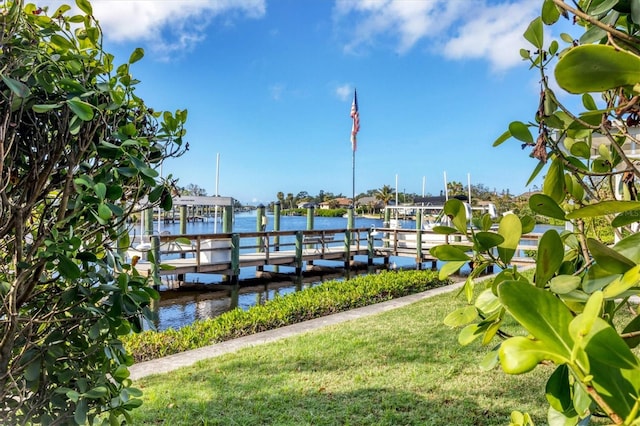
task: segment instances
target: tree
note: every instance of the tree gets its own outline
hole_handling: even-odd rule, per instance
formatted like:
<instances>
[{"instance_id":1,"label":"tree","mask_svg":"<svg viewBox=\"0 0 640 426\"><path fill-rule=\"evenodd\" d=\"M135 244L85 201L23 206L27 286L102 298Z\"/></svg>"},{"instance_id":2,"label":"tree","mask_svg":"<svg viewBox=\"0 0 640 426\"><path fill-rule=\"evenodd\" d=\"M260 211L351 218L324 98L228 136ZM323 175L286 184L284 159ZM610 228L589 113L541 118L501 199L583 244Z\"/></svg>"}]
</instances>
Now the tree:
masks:
<instances>
[{"instance_id":1,"label":"tree","mask_svg":"<svg viewBox=\"0 0 640 426\"><path fill-rule=\"evenodd\" d=\"M447 183L447 188L449 195L449 196L466 195L464 185L460 182L455 181L451 181Z\"/></svg>"},{"instance_id":2,"label":"tree","mask_svg":"<svg viewBox=\"0 0 640 426\"><path fill-rule=\"evenodd\" d=\"M207 191L196 184L189 183L186 187L185 187L180 190L181 195L196 196L207 196Z\"/></svg>"},{"instance_id":3,"label":"tree","mask_svg":"<svg viewBox=\"0 0 640 426\"><path fill-rule=\"evenodd\" d=\"M2 55L0 65L0 140L2 152L0 174L0 423L85 424L100 416L118 425L120 417L141 404L140 391L131 387L127 368L134 360L124 349L118 337L141 329L141 320L152 316L148 306L157 293L133 267L123 261L122 251L129 245L126 218L146 200L148 207L160 204L166 211L171 207L170 182L159 182L157 169L165 158L179 155L187 148L182 139L187 111L156 113L134 92L138 81L129 74L132 64L144 57L141 49L134 50L127 63L114 67L113 56L103 51L101 29L93 17L91 5L87 0L76 0L82 14L69 16L70 6L62 5L52 14L20 0L0 3L0 18Z\"/></svg>"},{"instance_id":4,"label":"tree","mask_svg":"<svg viewBox=\"0 0 640 426\"><path fill-rule=\"evenodd\" d=\"M292 193L288 193L286 199L288 203L290 209L293 209L294 207L294 201L295 201L294 197Z\"/></svg>"},{"instance_id":5,"label":"tree","mask_svg":"<svg viewBox=\"0 0 640 426\"><path fill-rule=\"evenodd\" d=\"M282 193L281 191L277 193L277 199L281 206L284 206L285 197L283 191Z\"/></svg>"},{"instance_id":6,"label":"tree","mask_svg":"<svg viewBox=\"0 0 640 426\"><path fill-rule=\"evenodd\" d=\"M499 363L508 374L521 374L532 370L540 363L555 363L556 369L550 376L545 390L549 403L548 422L553 425L586 424L592 415L605 415L615 424L640 424L640 359L630 350L640 343L640 318L635 307L630 307L631 320L620 318L620 313L626 310L629 297L640 294L640 234L638 230L640 203L637 199L637 180L640 174L631 146L638 143L637 130L640 120L640 24L637 2L578 0L575 8L561 0L544 0L540 16L531 22L524 35L533 48L519 52L540 74L540 100L529 122L513 121L493 145L512 139L531 149L531 156L538 161L530 180L546 169L542 192L531 196L528 205L536 214L567 223L566 231L548 230L539 240L535 272L532 276L521 273L512 263L521 235L531 231L535 223L532 218L507 215L501 219L497 233L491 230L491 221L487 216L474 222L479 231L468 230L463 205L457 200L450 201L444 206L456 229L474 243L473 255L468 255L465 249L442 245L431 252L446 263L440 272L443 277L470 260L476 266L462 289L470 305L449 315L444 321L451 325L464 327L459 340L466 343L479 339L485 344L499 343L483 363L486 368ZM544 25L556 25L562 15L573 20L585 30L578 40L561 33L562 50L559 41L544 42ZM588 236L591 224L596 218L616 233L618 242L610 246ZM495 263L503 271L475 298L474 287L479 273ZM570 108L563 104L549 84L551 68L559 88L579 96L579 106ZM524 328L522 335L510 335L502 326L509 316ZM511 424L531 424L526 414L514 413Z\"/></svg>"},{"instance_id":7,"label":"tree","mask_svg":"<svg viewBox=\"0 0 640 426\"><path fill-rule=\"evenodd\" d=\"M375 195L376 200L382 201L385 207L388 205L389 201L393 198L395 193L394 192L391 186L385 184L382 188L378 189Z\"/></svg>"}]
</instances>

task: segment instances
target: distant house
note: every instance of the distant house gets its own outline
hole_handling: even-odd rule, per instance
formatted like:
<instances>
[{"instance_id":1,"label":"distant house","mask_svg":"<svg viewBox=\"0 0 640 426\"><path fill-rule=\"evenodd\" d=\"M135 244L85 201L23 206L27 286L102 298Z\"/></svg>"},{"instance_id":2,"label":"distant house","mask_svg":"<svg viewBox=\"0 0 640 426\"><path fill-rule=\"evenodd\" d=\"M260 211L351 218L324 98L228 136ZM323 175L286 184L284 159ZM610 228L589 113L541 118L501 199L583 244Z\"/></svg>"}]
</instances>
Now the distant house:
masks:
<instances>
[{"instance_id":1,"label":"distant house","mask_svg":"<svg viewBox=\"0 0 640 426\"><path fill-rule=\"evenodd\" d=\"M342 197L343 198L337 198L326 201L323 202L319 204L320 209L343 208L347 208L351 206L351 199Z\"/></svg>"},{"instance_id":2,"label":"distant house","mask_svg":"<svg viewBox=\"0 0 640 426\"><path fill-rule=\"evenodd\" d=\"M381 200L375 198L377 197L369 196L358 198L356 202L356 207L361 207L373 209L375 210L379 210L384 208L384 202Z\"/></svg>"}]
</instances>

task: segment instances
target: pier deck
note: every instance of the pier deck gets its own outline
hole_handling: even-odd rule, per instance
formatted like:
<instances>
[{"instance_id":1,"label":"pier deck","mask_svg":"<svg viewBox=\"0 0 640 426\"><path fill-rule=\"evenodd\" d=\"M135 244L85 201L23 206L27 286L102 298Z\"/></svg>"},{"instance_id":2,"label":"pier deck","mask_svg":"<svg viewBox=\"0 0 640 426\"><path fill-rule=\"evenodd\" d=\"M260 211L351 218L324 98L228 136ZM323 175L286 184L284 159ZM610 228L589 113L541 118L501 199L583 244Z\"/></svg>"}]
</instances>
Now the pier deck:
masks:
<instances>
[{"instance_id":1,"label":"pier deck","mask_svg":"<svg viewBox=\"0 0 640 426\"><path fill-rule=\"evenodd\" d=\"M419 245L416 230L406 229L380 229L360 228L355 229L344 229L234 233L195 235L166 235L154 236L149 244L142 244L143 248L129 250L128 255L145 259L148 252L152 250L160 261L159 268L149 261L138 261L135 267L142 275L150 275L156 272L161 276L176 275L183 278L187 274L204 273L228 276L233 281L238 279L241 268L254 267L260 272L266 266L285 266L294 268L300 274L304 265L311 266L315 260L341 261L341 266L348 269L355 256L367 256L368 265L373 265L373 258L383 258L385 265L391 256L413 258L417 269L422 269L422 263L431 263L435 269L437 260L429 251L432 246L450 243L461 245L466 244L454 235L442 241L437 239L443 236L422 231ZM519 251L536 249L537 233L523 236Z\"/></svg>"}]
</instances>

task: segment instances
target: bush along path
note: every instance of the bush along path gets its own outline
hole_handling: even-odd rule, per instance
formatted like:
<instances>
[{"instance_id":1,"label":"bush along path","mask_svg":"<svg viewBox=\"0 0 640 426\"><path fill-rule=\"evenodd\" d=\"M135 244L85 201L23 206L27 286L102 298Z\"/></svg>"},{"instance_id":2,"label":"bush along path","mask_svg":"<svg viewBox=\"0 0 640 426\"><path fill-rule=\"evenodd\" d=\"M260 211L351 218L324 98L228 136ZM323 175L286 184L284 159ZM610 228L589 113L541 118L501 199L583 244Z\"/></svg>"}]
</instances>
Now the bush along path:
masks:
<instances>
[{"instance_id":1,"label":"bush along path","mask_svg":"<svg viewBox=\"0 0 640 426\"><path fill-rule=\"evenodd\" d=\"M199 321L177 330L171 329L160 332L150 331L139 334L126 336L123 340L128 352L133 355L136 362L146 361L273 329L409 295L450 284L450 279L441 280L435 271L408 271L394 272L386 271L378 274L355 277L347 281L329 281L318 286L276 298L262 305L255 306L245 311L237 308L212 319Z\"/></svg>"}]
</instances>

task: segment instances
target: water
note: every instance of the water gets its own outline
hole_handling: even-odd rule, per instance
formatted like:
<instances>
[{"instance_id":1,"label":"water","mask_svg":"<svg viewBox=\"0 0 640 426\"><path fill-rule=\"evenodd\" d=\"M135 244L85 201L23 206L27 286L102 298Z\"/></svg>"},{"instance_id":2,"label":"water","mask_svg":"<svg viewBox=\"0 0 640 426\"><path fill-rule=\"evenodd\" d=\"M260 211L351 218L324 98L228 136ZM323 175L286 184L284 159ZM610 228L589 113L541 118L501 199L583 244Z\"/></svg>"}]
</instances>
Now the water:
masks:
<instances>
[{"instance_id":1,"label":"water","mask_svg":"<svg viewBox=\"0 0 640 426\"><path fill-rule=\"evenodd\" d=\"M180 289L175 289L174 282L168 280L161 288L161 299L157 307L158 319L155 324L157 329L178 328L198 320L215 317L235 307L246 309L276 297L307 288L329 279L344 279L344 273L340 271L305 272L301 282L295 282L295 268L280 266L276 275L275 267L267 266L263 269L275 275L275 280L257 280L255 267L242 268L239 276L242 285L239 294L233 295L230 286L224 285L221 275L211 274L187 274L188 284ZM256 232L256 212L249 214L236 214L233 225L233 232ZM200 234L221 232L222 225L212 220L208 222L188 222L187 227L187 234ZM314 217L314 230L347 228L347 218L339 218ZM280 216L280 230L304 230L307 226L307 216ZM382 227L383 223L382 219L371 219L358 217L353 221L356 228ZM393 258L392 265L399 268L416 266L412 258ZM161 224L160 229L175 234L181 233L179 223L173 224ZM317 260L313 264L318 267L341 267L337 262ZM273 216L269 216L266 231L273 231ZM366 256L356 256L355 260L367 263ZM375 262L379 268L383 261L378 258ZM154 229L158 229L157 222Z\"/></svg>"},{"instance_id":2,"label":"water","mask_svg":"<svg viewBox=\"0 0 640 426\"><path fill-rule=\"evenodd\" d=\"M155 322L156 329L178 328L196 321L217 316L236 307L246 309L276 297L307 288L329 279L345 279L342 271L325 272L321 274L305 273L302 282L296 282L293 268L281 267L274 280L255 280L255 267L242 268L240 275L242 286L238 295L233 295L230 287L221 283L222 276L213 274L188 274L187 278L191 285L177 290L170 290L171 282L161 288L161 299L157 310L159 319ZM233 226L233 232L256 232L256 214L237 214ZM347 228L347 218L334 218L314 217L314 230ZM281 216L280 230L305 230L307 225L307 216ZM187 223L187 234L214 233L214 221ZM404 257L391 257L390 262L391 268L415 268L415 263L412 258ZM380 219L355 218L355 228L382 227L384 222ZM161 224L161 231L168 231L172 234L179 234L179 224ZM314 266L339 266L336 262L316 260ZM401 222L404 229L415 229L415 221L406 220ZM538 225L534 232L543 232L552 227L544 225ZM269 216L267 231L273 231L273 217ZM265 271L275 273L274 268L266 266ZM356 259L366 263L366 256L361 259L357 255ZM376 265L380 266L382 259L375 259ZM221 232L221 224L217 223L217 231ZM462 274L469 273L468 269L463 269Z\"/></svg>"}]
</instances>

